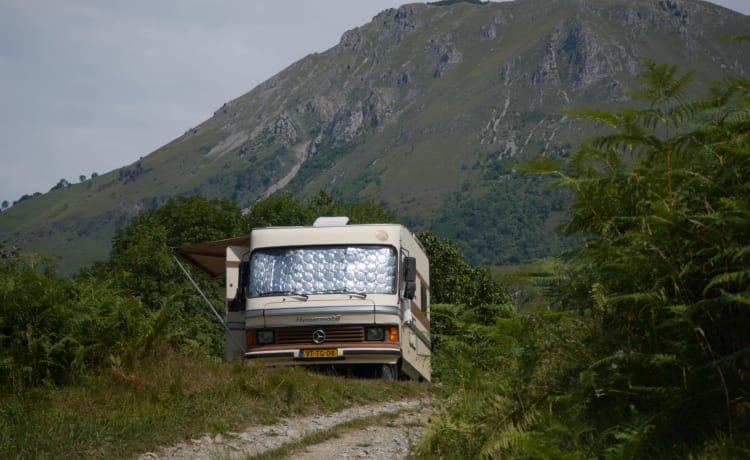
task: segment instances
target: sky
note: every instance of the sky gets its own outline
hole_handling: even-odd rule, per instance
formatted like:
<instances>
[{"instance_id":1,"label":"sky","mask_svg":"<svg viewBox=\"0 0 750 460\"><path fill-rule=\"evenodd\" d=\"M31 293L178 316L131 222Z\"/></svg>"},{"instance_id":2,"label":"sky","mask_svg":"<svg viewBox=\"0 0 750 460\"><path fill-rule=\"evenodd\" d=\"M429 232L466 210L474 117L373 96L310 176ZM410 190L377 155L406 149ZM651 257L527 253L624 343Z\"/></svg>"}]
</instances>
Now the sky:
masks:
<instances>
[{"instance_id":1,"label":"sky","mask_svg":"<svg viewBox=\"0 0 750 460\"><path fill-rule=\"evenodd\" d=\"M136 161L209 118L224 103L237 98L307 54L324 51L337 44L343 32L367 23L379 12L408 2L391 0L0 0L0 201L14 202L25 194L46 193L63 178L73 184L95 172L103 174ZM719 0L713 2L750 15L750 0Z\"/></svg>"}]
</instances>

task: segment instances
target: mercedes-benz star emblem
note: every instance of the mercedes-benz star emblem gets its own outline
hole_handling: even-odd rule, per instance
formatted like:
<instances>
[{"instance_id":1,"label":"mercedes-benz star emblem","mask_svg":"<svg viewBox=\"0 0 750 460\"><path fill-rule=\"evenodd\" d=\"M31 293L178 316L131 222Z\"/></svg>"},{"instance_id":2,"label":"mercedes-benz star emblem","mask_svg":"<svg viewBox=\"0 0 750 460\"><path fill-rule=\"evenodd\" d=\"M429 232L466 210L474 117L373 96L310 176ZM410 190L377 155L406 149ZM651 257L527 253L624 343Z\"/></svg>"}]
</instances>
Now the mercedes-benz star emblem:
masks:
<instances>
[{"instance_id":1,"label":"mercedes-benz star emblem","mask_svg":"<svg viewBox=\"0 0 750 460\"><path fill-rule=\"evenodd\" d=\"M315 344L319 344L323 343L326 339L326 333L322 330L315 330L312 335L312 339Z\"/></svg>"}]
</instances>

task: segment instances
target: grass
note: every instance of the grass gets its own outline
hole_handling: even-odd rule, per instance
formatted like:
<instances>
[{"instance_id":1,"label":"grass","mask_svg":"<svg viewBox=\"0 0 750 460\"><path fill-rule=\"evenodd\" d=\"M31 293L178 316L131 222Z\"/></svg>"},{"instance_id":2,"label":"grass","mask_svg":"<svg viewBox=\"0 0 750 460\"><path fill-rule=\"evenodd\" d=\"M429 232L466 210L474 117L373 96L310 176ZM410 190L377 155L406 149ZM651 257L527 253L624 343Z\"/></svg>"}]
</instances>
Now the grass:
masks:
<instances>
[{"instance_id":1,"label":"grass","mask_svg":"<svg viewBox=\"0 0 750 460\"><path fill-rule=\"evenodd\" d=\"M244 364L229 364L201 356L165 350L160 356L132 370L116 368L83 377L75 384L62 388L35 389L19 394L0 394L0 458L17 459L131 458L163 446L204 435L238 431L250 425L273 423L280 417L332 412L355 405L415 396L430 390L426 385L409 382L390 383L378 380L355 380L312 373L300 368L269 368Z\"/></svg>"}]
</instances>

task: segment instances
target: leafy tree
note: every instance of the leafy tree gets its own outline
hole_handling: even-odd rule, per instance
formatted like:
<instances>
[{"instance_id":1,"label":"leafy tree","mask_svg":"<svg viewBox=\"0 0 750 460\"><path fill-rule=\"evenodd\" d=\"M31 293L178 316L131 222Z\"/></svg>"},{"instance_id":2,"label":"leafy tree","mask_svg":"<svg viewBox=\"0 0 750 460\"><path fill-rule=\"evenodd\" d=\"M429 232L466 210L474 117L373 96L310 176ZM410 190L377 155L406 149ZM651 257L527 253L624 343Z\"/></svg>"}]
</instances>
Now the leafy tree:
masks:
<instances>
[{"instance_id":1,"label":"leafy tree","mask_svg":"<svg viewBox=\"0 0 750 460\"><path fill-rule=\"evenodd\" d=\"M316 196L303 203L296 200L291 193L287 192L271 196L254 204L243 218L243 226L248 232L254 227L281 226L295 226L312 225L316 218L322 216L348 216L351 224L396 222L396 218L381 206L373 203L353 203L345 204L338 200L329 191L321 190Z\"/></svg>"},{"instance_id":2,"label":"leafy tree","mask_svg":"<svg viewBox=\"0 0 750 460\"><path fill-rule=\"evenodd\" d=\"M0 205L3 210L7 209L10 205L10 204L7 200L3 200L1 205Z\"/></svg>"},{"instance_id":3,"label":"leafy tree","mask_svg":"<svg viewBox=\"0 0 750 460\"><path fill-rule=\"evenodd\" d=\"M144 211L134 218L128 226L116 232L113 242L111 258L107 265L119 273L122 285L131 290L135 294L143 296L148 305L154 305L157 297L168 295L172 277L178 273L170 255L170 247L237 236L239 231L240 211L237 205L227 199L217 199L209 200L196 196L173 199L161 207Z\"/></svg>"},{"instance_id":4,"label":"leafy tree","mask_svg":"<svg viewBox=\"0 0 750 460\"><path fill-rule=\"evenodd\" d=\"M512 172L515 165L503 159L502 180L494 179L486 194L477 198L472 192L454 193L445 203L432 231L456 242L468 261L477 265L516 265L543 257L559 255L564 249L570 248L572 241L561 236L554 223L566 219L569 194L550 188L548 178L522 176ZM475 228L483 228L481 237L474 234Z\"/></svg>"},{"instance_id":5,"label":"leafy tree","mask_svg":"<svg viewBox=\"0 0 750 460\"><path fill-rule=\"evenodd\" d=\"M221 330L213 317L185 279L171 257L171 247L187 244L233 237L240 233L241 212L237 205L226 199L209 199L193 196L171 200L160 208L145 210L135 217L128 226L117 231L113 240L112 253L109 260L81 273L81 278L108 279L114 281L114 286L137 298L143 308L155 313L164 311L168 319L165 334L175 342L190 345L207 352L219 354L222 346ZM195 273L195 277L208 286L216 281L207 279L200 273ZM219 289L206 289L212 294ZM221 298L215 298L214 303L221 303Z\"/></svg>"},{"instance_id":6,"label":"leafy tree","mask_svg":"<svg viewBox=\"0 0 750 460\"><path fill-rule=\"evenodd\" d=\"M308 225L312 222L310 212L289 193L285 192L259 201L252 206L247 214L243 216L243 227L246 233L256 227L281 226L293 226Z\"/></svg>"},{"instance_id":7,"label":"leafy tree","mask_svg":"<svg viewBox=\"0 0 750 460\"><path fill-rule=\"evenodd\" d=\"M354 224L379 223L393 223L397 222L396 217L381 206L370 202L366 202L343 203L335 198L331 193L325 190L321 190L318 194L307 202L306 206L313 222L317 217L324 216L345 216L349 217L349 223Z\"/></svg>"},{"instance_id":8,"label":"leafy tree","mask_svg":"<svg viewBox=\"0 0 750 460\"><path fill-rule=\"evenodd\" d=\"M370 202L362 202L360 203L351 203L344 205L343 214L350 218L349 223L354 224L379 223L397 223L398 221L396 217L380 205Z\"/></svg>"},{"instance_id":9,"label":"leafy tree","mask_svg":"<svg viewBox=\"0 0 750 460\"><path fill-rule=\"evenodd\" d=\"M433 303L461 304L477 308L481 306L503 304L509 300L506 291L492 276L489 270L485 268L471 266L462 256L458 247L453 241L444 240L430 232L425 231L418 234L419 239L426 249L430 262L430 276L432 288L432 298ZM491 313L487 320L491 322Z\"/></svg>"},{"instance_id":10,"label":"leafy tree","mask_svg":"<svg viewBox=\"0 0 750 460\"><path fill-rule=\"evenodd\" d=\"M50 189L50 192L56 190L68 187L70 184L66 179L62 178L55 186Z\"/></svg>"},{"instance_id":11,"label":"leafy tree","mask_svg":"<svg viewBox=\"0 0 750 460\"><path fill-rule=\"evenodd\" d=\"M35 192L33 195L25 194L18 199L18 200L14 202L14 205L21 202L25 201L38 196L42 196L40 192Z\"/></svg>"}]
</instances>

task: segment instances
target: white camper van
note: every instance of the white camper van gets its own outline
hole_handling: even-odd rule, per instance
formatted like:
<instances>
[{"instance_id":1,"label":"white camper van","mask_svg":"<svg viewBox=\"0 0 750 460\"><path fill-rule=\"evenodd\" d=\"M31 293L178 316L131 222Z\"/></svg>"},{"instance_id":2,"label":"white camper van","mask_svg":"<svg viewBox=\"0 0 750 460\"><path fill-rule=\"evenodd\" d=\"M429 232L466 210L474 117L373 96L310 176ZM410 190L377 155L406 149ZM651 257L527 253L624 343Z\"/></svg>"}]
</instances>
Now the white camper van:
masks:
<instances>
[{"instance_id":1,"label":"white camper van","mask_svg":"<svg viewBox=\"0 0 750 460\"><path fill-rule=\"evenodd\" d=\"M346 217L321 217L311 227L274 227L253 229L249 237L206 243L175 248L176 253L213 275L226 274L226 313L224 322L226 333L226 359L231 360L254 360L273 365L330 365L367 369L389 379L400 376L420 380L431 380L431 369L429 264L424 250L416 238L403 226L396 224L348 225Z\"/></svg>"}]
</instances>

